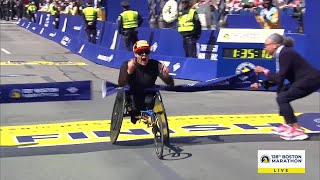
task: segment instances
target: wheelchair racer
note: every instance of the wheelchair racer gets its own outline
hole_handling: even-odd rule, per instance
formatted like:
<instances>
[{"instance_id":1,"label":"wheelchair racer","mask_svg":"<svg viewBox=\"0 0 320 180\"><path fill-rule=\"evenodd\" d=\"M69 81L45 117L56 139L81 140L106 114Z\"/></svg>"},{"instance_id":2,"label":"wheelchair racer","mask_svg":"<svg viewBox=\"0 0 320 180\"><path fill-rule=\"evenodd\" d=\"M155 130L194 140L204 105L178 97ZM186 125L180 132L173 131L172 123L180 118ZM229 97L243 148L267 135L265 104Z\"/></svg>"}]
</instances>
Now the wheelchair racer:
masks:
<instances>
[{"instance_id":1,"label":"wheelchair racer","mask_svg":"<svg viewBox=\"0 0 320 180\"><path fill-rule=\"evenodd\" d=\"M118 81L118 86L122 87L129 84L130 91L126 92L127 101L129 105L127 108L129 113L131 117L131 122L135 125L137 120L139 120L138 116L140 115L140 110L149 110L153 109L154 105L154 97L156 94L156 92L146 92L145 89L154 87L158 76L160 77L165 84L169 86L174 86L174 82L173 78L169 74L169 68L160 62L156 60L149 58L150 50L150 46L146 40L139 40L133 45L134 58L124 62L120 69Z\"/></svg>"}]
</instances>

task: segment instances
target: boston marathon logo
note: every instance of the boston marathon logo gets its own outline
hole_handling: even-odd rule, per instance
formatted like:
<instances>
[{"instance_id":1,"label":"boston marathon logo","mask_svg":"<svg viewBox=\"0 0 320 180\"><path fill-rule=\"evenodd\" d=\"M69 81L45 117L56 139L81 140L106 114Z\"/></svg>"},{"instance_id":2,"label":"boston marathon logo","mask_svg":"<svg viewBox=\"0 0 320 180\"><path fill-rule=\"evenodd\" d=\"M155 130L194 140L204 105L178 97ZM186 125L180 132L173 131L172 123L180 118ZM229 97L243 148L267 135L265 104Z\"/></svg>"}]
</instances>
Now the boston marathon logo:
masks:
<instances>
[{"instance_id":1,"label":"boston marathon logo","mask_svg":"<svg viewBox=\"0 0 320 180\"><path fill-rule=\"evenodd\" d=\"M265 155L264 154L261 158L261 163L269 163L270 161L270 160L269 156Z\"/></svg>"},{"instance_id":2,"label":"boston marathon logo","mask_svg":"<svg viewBox=\"0 0 320 180\"><path fill-rule=\"evenodd\" d=\"M21 95L21 90L19 89L13 89L12 91L11 89L10 96L10 97L14 99L18 99L21 98L22 94Z\"/></svg>"},{"instance_id":3,"label":"boston marathon logo","mask_svg":"<svg viewBox=\"0 0 320 180\"><path fill-rule=\"evenodd\" d=\"M238 74L249 72L249 71L254 69L255 67L255 65L249 62L245 62L240 64L236 67L236 69L235 73Z\"/></svg>"},{"instance_id":4,"label":"boston marathon logo","mask_svg":"<svg viewBox=\"0 0 320 180\"><path fill-rule=\"evenodd\" d=\"M258 163L258 173L290 173L305 173L305 150L259 150L258 153L258 157L260 161Z\"/></svg>"}]
</instances>

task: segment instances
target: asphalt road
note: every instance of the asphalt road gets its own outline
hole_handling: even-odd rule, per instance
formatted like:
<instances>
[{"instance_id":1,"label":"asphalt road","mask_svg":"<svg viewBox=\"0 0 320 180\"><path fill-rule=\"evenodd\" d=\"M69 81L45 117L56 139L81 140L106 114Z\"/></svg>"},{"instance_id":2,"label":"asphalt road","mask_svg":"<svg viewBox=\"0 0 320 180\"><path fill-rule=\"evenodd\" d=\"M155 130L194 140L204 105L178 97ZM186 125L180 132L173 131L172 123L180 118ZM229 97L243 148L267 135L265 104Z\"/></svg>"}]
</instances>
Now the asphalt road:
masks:
<instances>
[{"instance_id":1,"label":"asphalt road","mask_svg":"<svg viewBox=\"0 0 320 180\"><path fill-rule=\"evenodd\" d=\"M175 139L172 144L171 151L166 150L166 160L161 161L156 158L152 144L148 141L113 147L107 143L85 144L55 147L27 148L20 149L9 147L0 148L0 180L61 180L114 179L118 180L133 179L145 180L172 179L177 180L184 179L189 180L222 179L226 180L243 179L272 180L270 179L289 180L302 179L315 180L320 179L320 149L319 136L313 136L311 140L300 142L285 142L273 135L239 135L233 136L194 137ZM17 66L0 66L0 84L52 82L86 80L92 80L94 97L92 101L60 102L17 104L0 104L0 126L55 123L97 119L109 119L113 106L114 96L101 99L101 81L106 80L116 82L118 70L97 65L73 53L57 44L12 24L1 21L0 32L1 58L1 62L12 61L62 61L85 62L87 66L35 66L31 65ZM278 113L274 93L264 92L220 91L209 91L211 92L185 93L162 92L162 94L168 116L193 115L231 114ZM300 175L263 175L257 173L257 153L259 149L276 150L306 150L306 174ZM297 112L320 112L320 93L315 93L303 99L291 103ZM180 151L180 156L175 157L171 156L173 151ZM177 84L189 82L187 81L177 80ZM7 77L7 75L19 75L19 77Z\"/></svg>"}]
</instances>

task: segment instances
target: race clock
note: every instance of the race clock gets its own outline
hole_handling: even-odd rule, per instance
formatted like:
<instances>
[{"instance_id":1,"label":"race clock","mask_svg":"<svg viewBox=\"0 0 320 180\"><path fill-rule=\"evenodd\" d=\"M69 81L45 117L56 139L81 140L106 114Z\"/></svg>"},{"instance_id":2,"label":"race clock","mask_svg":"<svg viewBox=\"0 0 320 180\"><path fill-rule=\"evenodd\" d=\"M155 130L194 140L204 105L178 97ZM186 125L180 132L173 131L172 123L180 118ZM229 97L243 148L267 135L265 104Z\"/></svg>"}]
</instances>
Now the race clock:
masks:
<instances>
[{"instance_id":1,"label":"race clock","mask_svg":"<svg viewBox=\"0 0 320 180\"><path fill-rule=\"evenodd\" d=\"M267 54L266 50L262 49L252 48L224 48L223 51L223 58L238 59L269 59L271 60L273 58L272 55Z\"/></svg>"}]
</instances>

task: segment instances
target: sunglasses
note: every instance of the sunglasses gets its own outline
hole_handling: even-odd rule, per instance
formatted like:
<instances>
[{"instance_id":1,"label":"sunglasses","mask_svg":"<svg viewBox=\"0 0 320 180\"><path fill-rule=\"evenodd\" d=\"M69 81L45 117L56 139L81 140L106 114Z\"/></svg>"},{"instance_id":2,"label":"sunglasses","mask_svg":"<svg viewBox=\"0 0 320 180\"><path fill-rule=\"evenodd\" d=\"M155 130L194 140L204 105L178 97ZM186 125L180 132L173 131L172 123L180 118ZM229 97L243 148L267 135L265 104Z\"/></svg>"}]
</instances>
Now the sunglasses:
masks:
<instances>
[{"instance_id":1,"label":"sunglasses","mask_svg":"<svg viewBox=\"0 0 320 180\"><path fill-rule=\"evenodd\" d=\"M140 56L146 54L144 55L149 55L150 54L150 50L139 50L141 51L137 51L136 54L138 54Z\"/></svg>"}]
</instances>

